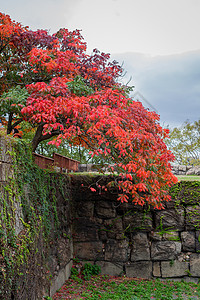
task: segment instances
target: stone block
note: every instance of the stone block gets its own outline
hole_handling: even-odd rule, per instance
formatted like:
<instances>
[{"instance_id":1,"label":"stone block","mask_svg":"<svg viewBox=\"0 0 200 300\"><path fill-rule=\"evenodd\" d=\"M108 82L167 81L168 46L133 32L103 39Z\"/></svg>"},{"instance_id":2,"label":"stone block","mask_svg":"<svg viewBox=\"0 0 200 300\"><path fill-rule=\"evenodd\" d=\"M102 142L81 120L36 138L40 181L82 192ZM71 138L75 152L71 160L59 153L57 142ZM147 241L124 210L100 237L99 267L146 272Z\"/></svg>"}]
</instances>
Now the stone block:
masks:
<instances>
[{"instance_id":1,"label":"stone block","mask_svg":"<svg viewBox=\"0 0 200 300\"><path fill-rule=\"evenodd\" d=\"M144 261L140 261L142 262L132 262L131 264L127 264L125 267L126 276L129 277L133 277L146 279L150 279L152 276L152 262Z\"/></svg>"},{"instance_id":2,"label":"stone block","mask_svg":"<svg viewBox=\"0 0 200 300\"><path fill-rule=\"evenodd\" d=\"M107 219L116 217L116 211L112 202L104 201L98 201L95 206L95 211L96 215L100 218Z\"/></svg>"},{"instance_id":3,"label":"stone block","mask_svg":"<svg viewBox=\"0 0 200 300\"><path fill-rule=\"evenodd\" d=\"M175 241L180 241L179 232L175 231L168 231L170 232L165 232L162 236L164 240Z\"/></svg>"},{"instance_id":4,"label":"stone block","mask_svg":"<svg viewBox=\"0 0 200 300\"><path fill-rule=\"evenodd\" d=\"M193 277L200 277L200 254L196 253L194 253L190 255L190 272Z\"/></svg>"},{"instance_id":5,"label":"stone block","mask_svg":"<svg viewBox=\"0 0 200 300\"><path fill-rule=\"evenodd\" d=\"M116 236L120 237L117 239L122 239L123 235L124 237L123 231L123 227L122 220L121 218L117 218L117 221L116 219L106 220L104 222L105 229L107 233L108 238L113 239L117 238L116 237Z\"/></svg>"},{"instance_id":6,"label":"stone block","mask_svg":"<svg viewBox=\"0 0 200 300\"><path fill-rule=\"evenodd\" d=\"M107 261L111 261L111 262L115 261L119 262L120 261L126 261L128 260L129 244L127 240L125 239L123 240L108 240L105 245L105 260Z\"/></svg>"},{"instance_id":7,"label":"stone block","mask_svg":"<svg viewBox=\"0 0 200 300\"><path fill-rule=\"evenodd\" d=\"M182 251L183 251L187 252L185 251L195 252L195 232L187 231L183 231L185 232L181 232L182 249Z\"/></svg>"},{"instance_id":8,"label":"stone block","mask_svg":"<svg viewBox=\"0 0 200 300\"><path fill-rule=\"evenodd\" d=\"M200 229L200 206L198 205L194 206L188 206L186 209L186 230L190 230L195 229L197 230Z\"/></svg>"},{"instance_id":9,"label":"stone block","mask_svg":"<svg viewBox=\"0 0 200 300\"><path fill-rule=\"evenodd\" d=\"M103 260L104 258L104 251L103 243L100 241L96 241L94 242L74 242L74 256L80 259L81 260L95 260L93 261L99 260Z\"/></svg>"},{"instance_id":10,"label":"stone block","mask_svg":"<svg viewBox=\"0 0 200 300\"><path fill-rule=\"evenodd\" d=\"M101 274L103 275L120 276L123 272L123 264L121 262L117 262L113 263L104 261L99 261L95 263L97 264L97 265L101 267Z\"/></svg>"},{"instance_id":11,"label":"stone block","mask_svg":"<svg viewBox=\"0 0 200 300\"><path fill-rule=\"evenodd\" d=\"M71 261L69 260L73 258L73 249L72 240L64 238L60 238L56 240L57 254L59 258L60 269L61 268L63 268L66 264L66 262Z\"/></svg>"},{"instance_id":12,"label":"stone block","mask_svg":"<svg viewBox=\"0 0 200 300\"><path fill-rule=\"evenodd\" d=\"M160 241L156 242L152 242L151 249L151 256L152 260L156 261L157 260L170 260L175 259L177 255L181 252L181 244L180 242L166 241Z\"/></svg>"},{"instance_id":13,"label":"stone block","mask_svg":"<svg viewBox=\"0 0 200 300\"><path fill-rule=\"evenodd\" d=\"M164 207L164 209L174 209L175 206L177 201L176 199L171 198L171 200L167 201L165 201L162 203Z\"/></svg>"},{"instance_id":14,"label":"stone block","mask_svg":"<svg viewBox=\"0 0 200 300\"><path fill-rule=\"evenodd\" d=\"M11 150L12 152L12 147L10 142L4 138L5 137L0 136L0 161L8 163L11 163L12 161L12 156L10 154Z\"/></svg>"},{"instance_id":15,"label":"stone block","mask_svg":"<svg viewBox=\"0 0 200 300\"><path fill-rule=\"evenodd\" d=\"M195 247L196 251L196 252L200 252L200 231L196 231L195 234L195 239L196 249Z\"/></svg>"},{"instance_id":16,"label":"stone block","mask_svg":"<svg viewBox=\"0 0 200 300\"><path fill-rule=\"evenodd\" d=\"M178 165L178 170L182 172L186 173L187 167L184 165Z\"/></svg>"},{"instance_id":17,"label":"stone block","mask_svg":"<svg viewBox=\"0 0 200 300\"><path fill-rule=\"evenodd\" d=\"M134 211L134 209L130 214L126 214L123 218L124 230L127 232L132 232L137 230L142 231L150 232L152 229L153 224L152 221L152 216L151 212L145 212L141 210Z\"/></svg>"},{"instance_id":18,"label":"stone block","mask_svg":"<svg viewBox=\"0 0 200 300\"><path fill-rule=\"evenodd\" d=\"M186 175L200 175L200 167L198 166L193 166L195 167L189 168L191 169L187 171Z\"/></svg>"},{"instance_id":19,"label":"stone block","mask_svg":"<svg viewBox=\"0 0 200 300\"><path fill-rule=\"evenodd\" d=\"M23 213L21 204L21 200L20 198L17 202L16 198L14 198L15 215L15 234L18 235L24 228L24 226L21 220L23 219Z\"/></svg>"},{"instance_id":20,"label":"stone block","mask_svg":"<svg viewBox=\"0 0 200 300\"><path fill-rule=\"evenodd\" d=\"M104 242L108 240L107 233L105 230L100 228L98 232L99 240L104 241Z\"/></svg>"},{"instance_id":21,"label":"stone block","mask_svg":"<svg viewBox=\"0 0 200 300\"><path fill-rule=\"evenodd\" d=\"M160 262L153 262L153 276L156 277L161 277L161 269Z\"/></svg>"},{"instance_id":22,"label":"stone block","mask_svg":"<svg viewBox=\"0 0 200 300\"><path fill-rule=\"evenodd\" d=\"M189 264L188 262L170 261L164 262L166 261L162 261L161 264L161 271L162 277L166 278L175 277L179 277L186 276L189 269Z\"/></svg>"},{"instance_id":23,"label":"stone block","mask_svg":"<svg viewBox=\"0 0 200 300\"><path fill-rule=\"evenodd\" d=\"M95 219L91 219L82 217L83 218L78 218L73 221L73 240L76 241L82 242L83 241L94 241L98 240L99 237L98 236L99 227L97 223L96 224Z\"/></svg>"},{"instance_id":24,"label":"stone block","mask_svg":"<svg viewBox=\"0 0 200 300\"><path fill-rule=\"evenodd\" d=\"M13 169L12 164L3 162L0 161L0 180L1 182L5 182L9 180L9 178L13 178L14 174L14 170Z\"/></svg>"},{"instance_id":25,"label":"stone block","mask_svg":"<svg viewBox=\"0 0 200 300\"><path fill-rule=\"evenodd\" d=\"M60 289L65 282L65 281L69 279L70 275L70 271L72 266L72 262L70 261L64 268L59 271L57 276L53 278L52 282L51 280L50 293L50 297L52 297L56 292L56 291Z\"/></svg>"},{"instance_id":26,"label":"stone block","mask_svg":"<svg viewBox=\"0 0 200 300\"><path fill-rule=\"evenodd\" d=\"M132 246L131 257L131 261L150 260L150 250L149 243L147 238L147 234L142 232L139 232L135 234L132 234Z\"/></svg>"},{"instance_id":27,"label":"stone block","mask_svg":"<svg viewBox=\"0 0 200 300\"><path fill-rule=\"evenodd\" d=\"M155 221L156 229L159 230L165 229L172 230L183 230L184 228L184 209L176 209L178 210L172 209L166 209L168 210L156 211L155 214Z\"/></svg>"},{"instance_id":28,"label":"stone block","mask_svg":"<svg viewBox=\"0 0 200 300\"><path fill-rule=\"evenodd\" d=\"M162 235L161 234L157 232L152 231L149 233L149 237L151 241L161 241L162 239Z\"/></svg>"},{"instance_id":29,"label":"stone block","mask_svg":"<svg viewBox=\"0 0 200 300\"><path fill-rule=\"evenodd\" d=\"M84 206L82 202L78 203L77 208L77 213L79 217L93 217L94 211L94 201L84 201Z\"/></svg>"},{"instance_id":30,"label":"stone block","mask_svg":"<svg viewBox=\"0 0 200 300\"><path fill-rule=\"evenodd\" d=\"M197 277L189 277L187 276L183 278L185 282L199 284L199 278Z\"/></svg>"}]
</instances>

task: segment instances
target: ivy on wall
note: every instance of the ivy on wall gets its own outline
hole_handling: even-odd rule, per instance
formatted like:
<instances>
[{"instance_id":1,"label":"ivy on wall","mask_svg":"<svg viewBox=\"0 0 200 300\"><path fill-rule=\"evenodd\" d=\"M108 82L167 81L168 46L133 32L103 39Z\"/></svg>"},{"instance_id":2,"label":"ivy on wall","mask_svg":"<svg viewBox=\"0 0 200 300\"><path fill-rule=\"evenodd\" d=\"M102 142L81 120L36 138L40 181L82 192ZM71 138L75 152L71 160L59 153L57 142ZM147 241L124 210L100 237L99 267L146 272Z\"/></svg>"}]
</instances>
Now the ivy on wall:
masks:
<instances>
[{"instance_id":1,"label":"ivy on wall","mask_svg":"<svg viewBox=\"0 0 200 300\"><path fill-rule=\"evenodd\" d=\"M7 183L1 187L0 200L0 282L0 298L5 299L33 299L34 297L31 293L36 292L40 293L41 286L48 286L51 275L48 268L48 259L51 241L59 236L60 232L60 224L56 194L58 188L60 195L64 194L64 185L66 185L66 176L57 173L45 171L40 169L33 163L32 154L28 145L23 140L16 140L12 145L10 154L12 158L13 164L14 175L7 179ZM15 234L18 229L19 234Z\"/></svg>"}]
</instances>

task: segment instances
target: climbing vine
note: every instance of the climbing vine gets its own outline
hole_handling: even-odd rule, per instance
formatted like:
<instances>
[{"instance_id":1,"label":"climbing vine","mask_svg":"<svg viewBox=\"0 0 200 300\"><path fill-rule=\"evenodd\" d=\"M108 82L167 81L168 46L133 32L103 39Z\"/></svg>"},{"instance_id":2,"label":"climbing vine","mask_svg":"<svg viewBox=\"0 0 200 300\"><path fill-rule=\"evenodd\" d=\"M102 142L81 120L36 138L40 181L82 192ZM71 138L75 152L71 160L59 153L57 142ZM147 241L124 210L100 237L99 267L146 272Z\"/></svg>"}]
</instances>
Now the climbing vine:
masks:
<instances>
[{"instance_id":1,"label":"climbing vine","mask_svg":"<svg viewBox=\"0 0 200 300\"><path fill-rule=\"evenodd\" d=\"M39 293L39 287L49 285L49 276L51 276L48 266L48 260L50 253L50 249L51 241L59 236L62 232L60 225L61 221L58 213L57 192L68 200L64 188L68 179L60 174L53 172L41 170L33 163L31 150L28 145L23 140L19 140L12 145L9 155L12 157L13 167L13 172L8 176L7 181L0 191L0 280L2 284L0 286L0 298L5 299L29 299L34 298L33 293Z\"/></svg>"}]
</instances>

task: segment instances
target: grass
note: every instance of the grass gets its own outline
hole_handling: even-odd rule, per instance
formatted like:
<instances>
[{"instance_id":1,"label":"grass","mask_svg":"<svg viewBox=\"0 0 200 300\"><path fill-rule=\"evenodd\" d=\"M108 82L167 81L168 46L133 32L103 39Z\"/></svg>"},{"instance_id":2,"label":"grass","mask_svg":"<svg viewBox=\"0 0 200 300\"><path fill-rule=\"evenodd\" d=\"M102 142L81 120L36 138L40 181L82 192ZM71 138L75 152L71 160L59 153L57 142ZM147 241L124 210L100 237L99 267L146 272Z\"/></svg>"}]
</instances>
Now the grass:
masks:
<instances>
[{"instance_id":1,"label":"grass","mask_svg":"<svg viewBox=\"0 0 200 300\"><path fill-rule=\"evenodd\" d=\"M80 277L75 280L69 279L61 289L53 296L53 300L82 299L88 299L95 300L99 299L104 300L112 300L116 299L123 300L140 300L138 299L147 300L170 300L174 299L183 300L191 300L200 299L200 287L198 284L192 283L169 281L151 280L146 280L133 278L119 277L112 277L107 275L105 276L93 276L90 280L86 281L82 280Z\"/></svg>"},{"instance_id":2,"label":"grass","mask_svg":"<svg viewBox=\"0 0 200 300\"><path fill-rule=\"evenodd\" d=\"M200 181L200 176L194 175L180 175L176 177L179 179L177 180L182 181Z\"/></svg>"}]
</instances>

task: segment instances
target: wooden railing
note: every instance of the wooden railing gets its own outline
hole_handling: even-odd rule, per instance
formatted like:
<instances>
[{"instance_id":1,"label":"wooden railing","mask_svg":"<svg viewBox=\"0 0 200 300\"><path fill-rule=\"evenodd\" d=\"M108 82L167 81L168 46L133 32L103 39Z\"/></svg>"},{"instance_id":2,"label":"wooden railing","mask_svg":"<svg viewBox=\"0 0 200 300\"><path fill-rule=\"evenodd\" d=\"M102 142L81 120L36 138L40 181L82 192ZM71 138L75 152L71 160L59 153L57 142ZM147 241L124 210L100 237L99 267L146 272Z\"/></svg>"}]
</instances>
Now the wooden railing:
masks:
<instances>
[{"instance_id":1,"label":"wooden railing","mask_svg":"<svg viewBox=\"0 0 200 300\"><path fill-rule=\"evenodd\" d=\"M58 168L60 172L67 171L65 172L69 172L71 171L76 172L78 171L78 167L80 163L79 161L61 155L56 153L53 154L53 158L49 158L39 154L33 153L34 160L37 165L42 169L58 170Z\"/></svg>"},{"instance_id":2,"label":"wooden railing","mask_svg":"<svg viewBox=\"0 0 200 300\"><path fill-rule=\"evenodd\" d=\"M54 169L54 159L46 157L45 156L34 153L33 154L33 155L35 163L36 164L42 169Z\"/></svg>"},{"instance_id":3,"label":"wooden railing","mask_svg":"<svg viewBox=\"0 0 200 300\"><path fill-rule=\"evenodd\" d=\"M62 169L64 169L75 172L78 171L78 167L80 163L79 161L72 159L69 158L65 156L59 155L61 154L54 153L53 156L54 162L54 166L59 167L60 167L62 173Z\"/></svg>"}]
</instances>

